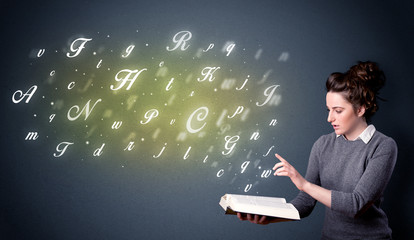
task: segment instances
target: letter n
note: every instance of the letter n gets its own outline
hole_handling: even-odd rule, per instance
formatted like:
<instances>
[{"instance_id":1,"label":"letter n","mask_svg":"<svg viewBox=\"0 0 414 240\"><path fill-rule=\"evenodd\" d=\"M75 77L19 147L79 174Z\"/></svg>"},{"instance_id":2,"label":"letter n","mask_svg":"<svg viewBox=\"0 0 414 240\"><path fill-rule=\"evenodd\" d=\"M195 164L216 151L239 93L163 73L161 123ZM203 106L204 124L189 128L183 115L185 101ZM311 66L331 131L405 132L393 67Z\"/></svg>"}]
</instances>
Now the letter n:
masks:
<instances>
[{"instance_id":1,"label":"letter n","mask_svg":"<svg viewBox=\"0 0 414 240\"><path fill-rule=\"evenodd\" d=\"M260 136L259 132L257 131L255 132L251 135L250 140L257 140Z\"/></svg>"},{"instance_id":2,"label":"letter n","mask_svg":"<svg viewBox=\"0 0 414 240\"><path fill-rule=\"evenodd\" d=\"M272 119L270 123L269 122L269 126L275 126L277 123L277 119Z\"/></svg>"}]
</instances>

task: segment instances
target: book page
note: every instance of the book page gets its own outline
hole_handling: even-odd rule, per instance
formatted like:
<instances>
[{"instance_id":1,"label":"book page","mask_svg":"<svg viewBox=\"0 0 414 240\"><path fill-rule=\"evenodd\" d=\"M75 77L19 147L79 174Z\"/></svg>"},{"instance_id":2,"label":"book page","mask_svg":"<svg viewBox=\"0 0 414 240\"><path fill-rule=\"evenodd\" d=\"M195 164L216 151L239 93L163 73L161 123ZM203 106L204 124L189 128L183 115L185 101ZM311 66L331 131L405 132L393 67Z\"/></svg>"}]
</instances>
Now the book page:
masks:
<instances>
[{"instance_id":1,"label":"book page","mask_svg":"<svg viewBox=\"0 0 414 240\"><path fill-rule=\"evenodd\" d=\"M257 196L245 195L231 194L227 194L221 198L220 204L226 211L229 209L234 212L241 212L255 214L272 216L286 218L295 219L299 220L300 218L296 208L291 204L286 202L284 198L269 197Z\"/></svg>"},{"instance_id":2,"label":"book page","mask_svg":"<svg viewBox=\"0 0 414 240\"><path fill-rule=\"evenodd\" d=\"M231 198L231 201L236 201L242 203L247 203L247 202L255 205L260 204L266 203L271 204L271 203L278 204L276 203L285 204L286 202L287 201L283 198L272 197L256 196L245 195L231 194L226 194L228 202Z\"/></svg>"}]
</instances>

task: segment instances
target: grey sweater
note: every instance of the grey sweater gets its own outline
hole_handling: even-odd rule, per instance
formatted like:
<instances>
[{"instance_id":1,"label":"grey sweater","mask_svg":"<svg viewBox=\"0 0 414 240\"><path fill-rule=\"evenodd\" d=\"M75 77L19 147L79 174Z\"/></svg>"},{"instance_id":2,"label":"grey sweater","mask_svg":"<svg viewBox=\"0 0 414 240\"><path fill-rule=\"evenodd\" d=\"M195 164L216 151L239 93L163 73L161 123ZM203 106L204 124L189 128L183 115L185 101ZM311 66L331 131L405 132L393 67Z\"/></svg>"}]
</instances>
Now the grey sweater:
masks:
<instances>
[{"instance_id":1,"label":"grey sweater","mask_svg":"<svg viewBox=\"0 0 414 240\"><path fill-rule=\"evenodd\" d=\"M397 158L397 146L394 140L377 131L366 145L361 139L349 141L342 136L338 137L333 133L321 136L313 145L305 178L311 182L332 191L331 208L326 207L324 224L322 232L322 239L391 239L391 230L388 225L388 220L386 215L380 207L383 193L390 178ZM300 192L291 202L299 211L301 218L308 216L312 211L317 201L304 192Z\"/></svg>"}]
</instances>

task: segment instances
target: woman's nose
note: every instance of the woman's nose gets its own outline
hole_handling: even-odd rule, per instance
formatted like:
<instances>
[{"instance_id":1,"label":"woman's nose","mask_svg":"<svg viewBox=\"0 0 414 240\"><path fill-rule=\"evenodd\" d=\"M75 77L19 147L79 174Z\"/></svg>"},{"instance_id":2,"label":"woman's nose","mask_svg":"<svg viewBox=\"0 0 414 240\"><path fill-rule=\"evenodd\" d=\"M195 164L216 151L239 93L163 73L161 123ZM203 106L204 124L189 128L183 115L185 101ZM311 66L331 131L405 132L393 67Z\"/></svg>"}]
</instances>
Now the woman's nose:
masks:
<instances>
[{"instance_id":1,"label":"woman's nose","mask_svg":"<svg viewBox=\"0 0 414 240\"><path fill-rule=\"evenodd\" d=\"M329 122L333 122L333 118L331 112L329 112L328 115L327 121Z\"/></svg>"}]
</instances>

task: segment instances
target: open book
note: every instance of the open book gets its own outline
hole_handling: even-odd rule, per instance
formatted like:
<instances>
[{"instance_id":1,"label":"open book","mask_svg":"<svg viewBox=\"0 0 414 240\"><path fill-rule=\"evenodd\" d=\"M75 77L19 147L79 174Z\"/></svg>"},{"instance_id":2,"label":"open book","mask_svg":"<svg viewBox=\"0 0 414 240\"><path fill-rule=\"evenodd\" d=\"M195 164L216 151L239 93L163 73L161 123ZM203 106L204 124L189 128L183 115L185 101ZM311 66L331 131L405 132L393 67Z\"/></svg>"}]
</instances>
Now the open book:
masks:
<instances>
[{"instance_id":1,"label":"open book","mask_svg":"<svg viewBox=\"0 0 414 240\"><path fill-rule=\"evenodd\" d=\"M221 197L219 204L226 212L226 214L236 214L237 212L254 214L280 218L286 221L295 220L300 220L299 212L297 210L292 204L286 202L284 198L269 197L259 196L244 195L234 194L226 194Z\"/></svg>"}]
</instances>

